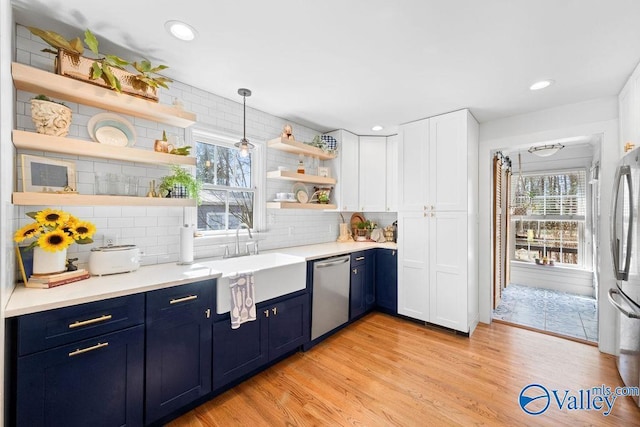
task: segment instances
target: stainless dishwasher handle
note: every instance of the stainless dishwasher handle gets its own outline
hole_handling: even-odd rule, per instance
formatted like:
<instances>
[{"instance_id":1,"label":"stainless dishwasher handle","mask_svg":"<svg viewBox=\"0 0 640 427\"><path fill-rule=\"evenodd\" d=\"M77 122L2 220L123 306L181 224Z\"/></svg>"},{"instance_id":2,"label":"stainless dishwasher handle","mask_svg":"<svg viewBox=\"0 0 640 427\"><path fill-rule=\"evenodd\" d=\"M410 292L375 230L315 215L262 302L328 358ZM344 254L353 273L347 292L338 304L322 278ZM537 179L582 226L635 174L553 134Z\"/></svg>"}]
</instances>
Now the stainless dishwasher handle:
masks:
<instances>
[{"instance_id":1,"label":"stainless dishwasher handle","mask_svg":"<svg viewBox=\"0 0 640 427\"><path fill-rule=\"evenodd\" d=\"M346 263L350 261L350 258L344 258L335 261L331 261L327 262L319 263L314 264L315 267L319 268L323 268Z\"/></svg>"},{"instance_id":2,"label":"stainless dishwasher handle","mask_svg":"<svg viewBox=\"0 0 640 427\"><path fill-rule=\"evenodd\" d=\"M615 300L613 295L619 295L623 297L618 290L614 288L610 288L608 292L608 298L611 304L619 310L623 314L629 318L636 319L640 319L640 314L628 311L623 307Z\"/></svg>"}]
</instances>

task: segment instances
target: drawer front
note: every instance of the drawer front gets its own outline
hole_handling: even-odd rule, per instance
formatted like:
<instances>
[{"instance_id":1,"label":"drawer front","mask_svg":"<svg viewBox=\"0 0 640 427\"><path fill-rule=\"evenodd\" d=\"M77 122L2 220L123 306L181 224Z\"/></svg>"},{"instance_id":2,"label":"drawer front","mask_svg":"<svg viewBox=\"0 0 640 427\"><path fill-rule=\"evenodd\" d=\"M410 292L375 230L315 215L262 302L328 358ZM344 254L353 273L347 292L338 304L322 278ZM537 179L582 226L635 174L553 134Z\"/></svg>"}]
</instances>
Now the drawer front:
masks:
<instances>
[{"instance_id":1,"label":"drawer front","mask_svg":"<svg viewBox=\"0 0 640 427\"><path fill-rule=\"evenodd\" d=\"M213 296L216 283L216 279L207 280L158 290L147 293L147 322L157 319L173 315L177 313L194 310L209 309L213 308Z\"/></svg>"},{"instance_id":2,"label":"drawer front","mask_svg":"<svg viewBox=\"0 0 640 427\"><path fill-rule=\"evenodd\" d=\"M85 339L140 324L144 323L144 294L134 295L110 299L22 316L18 318L18 355L24 355Z\"/></svg>"},{"instance_id":3,"label":"drawer front","mask_svg":"<svg viewBox=\"0 0 640 427\"><path fill-rule=\"evenodd\" d=\"M355 252L351 253L351 267L360 266L360 265L364 265L366 261L366 258L365 251L358 251L360 252Z\"/></svg>"}]
</instances>

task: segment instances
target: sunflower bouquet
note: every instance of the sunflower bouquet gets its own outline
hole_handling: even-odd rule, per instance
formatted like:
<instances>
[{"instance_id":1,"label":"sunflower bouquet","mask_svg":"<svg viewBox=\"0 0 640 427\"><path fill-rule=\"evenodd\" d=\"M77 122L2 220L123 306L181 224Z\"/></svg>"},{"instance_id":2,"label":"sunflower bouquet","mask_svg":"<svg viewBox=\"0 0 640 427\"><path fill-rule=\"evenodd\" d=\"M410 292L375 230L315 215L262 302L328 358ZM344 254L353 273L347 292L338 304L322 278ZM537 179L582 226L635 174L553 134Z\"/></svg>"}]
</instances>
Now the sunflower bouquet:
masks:
<instances>
[{"instance_id":1,"label":"sunflower bouquet","mask_svg":"<svg viewBox=\"0 0 640 427\"><path fill-rule=\"evenodd\" d=\"M28 248L39 247L43 250L50 252L55 252L65 250L73 243L84 244L93 243L92 237L96 230L95 225L90 222L81 220L64 211L51 209L46 209L36 212L28 212L26 215L36 221L19 229L14 235L14 240L17 244L33 238Z\"/></svg>"}]
</instances>

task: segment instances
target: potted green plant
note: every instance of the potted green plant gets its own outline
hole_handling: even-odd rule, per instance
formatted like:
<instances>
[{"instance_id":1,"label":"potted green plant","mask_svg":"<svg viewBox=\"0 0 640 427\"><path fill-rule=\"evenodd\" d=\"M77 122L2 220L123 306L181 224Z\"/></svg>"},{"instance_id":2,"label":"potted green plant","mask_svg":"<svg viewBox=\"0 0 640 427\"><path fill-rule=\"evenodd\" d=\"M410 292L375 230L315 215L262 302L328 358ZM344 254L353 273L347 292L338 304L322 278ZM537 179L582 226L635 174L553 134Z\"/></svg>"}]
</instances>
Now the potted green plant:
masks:
<instances>
[{"instance_id":1,"label":"potted green plant","mask_svg":"<svg viewBox=\"0 0 640 427\"><path fill-rule=\"evenodd\" d=\"M199 205L201 202L200 195L200 191L202 187L202 182L198 180L191 174L189 172L178 165L171 165L172 175L170 175L163 177L158 188L165 194L165 197L178 198L183 198L188 197L196 200Z\"/></svg>"},{"instance_id":2,"label":"potted green plant","mask_svg":"<svg viewBox=\"0 0 640 427\"><path fill-rule=\"evenodd\" d=\"M62 103L53 100L42 94L41 94L30 100L31 108L31 112L32 120L35 126L37 133L48 135L64 137L68 135L69 129L72 119L72 110Z\"/></svg>"},{"instance_id":3,"label":"potted green plant","mask_svg":"<svg viewBox=\"0 0 640 427\"><path fill-rule=\"evenodd\" d=\"M367 236L370 231L371 227L371 222L368 220L356 223L356 233L358 240L366 240Z\"/></svg>"},{"instance_id":4,"label":"potted green plant","mask_svg":"<svg viewBox=\"0 0 640 427\"><path fill-rule=\"evenodd\" d=\"M153 100L158 102L157 87L168 88L167 83L173 80L156 74L169 67L164 65L154 66L147 60L132 63L115 55L102 55L99 51L99 42L93 33L88 29L84 33L84 43L97 58L88 58L83 56L85 50L83 43L79 37L69 40L56 32L32 27L28 27L31 32L43 40L56 50L45 48L44 52L56 54L56 70L58 74L78 79L123 92ZM133 66L138 74L125 70L129 65Z\"/></svg>"}]
</instances>

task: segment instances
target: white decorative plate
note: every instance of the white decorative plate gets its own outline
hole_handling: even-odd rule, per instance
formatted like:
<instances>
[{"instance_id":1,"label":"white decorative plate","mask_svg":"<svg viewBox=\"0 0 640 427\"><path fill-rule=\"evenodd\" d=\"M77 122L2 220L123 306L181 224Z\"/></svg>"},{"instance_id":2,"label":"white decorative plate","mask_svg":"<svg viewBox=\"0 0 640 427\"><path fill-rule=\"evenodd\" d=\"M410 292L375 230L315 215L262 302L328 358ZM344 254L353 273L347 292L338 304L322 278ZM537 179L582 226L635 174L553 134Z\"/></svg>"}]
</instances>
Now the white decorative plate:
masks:
<instances>
[{"instance_id":1,"label":"white decorative plate","mask_svg":"<svg viewBox=\"0 0 640 427\"><path fill-rule=\"evenodd\" d=\"M124 132L117 128L112 126L103 126L96 129L95 134L96 140L101 143L108 145L121 146L127 146L129 141L127 136Z\"/></svg>"},{"instance_id":2,"label":"white decorative plate","mask_svg":"<svg viewBox=\"0 0 640 427\"><path fill-rule=\"evenodd\" d=\"M300 203L307 203L309 199L309 195L305 184L300 182L298 182L294 184L293 183L292 192L295 196L295 199Z\"/></svg>"},{"instance_id":3,"label":"white decorative plate","mask_svg":"<svg viewBox=\"0 0 640 427\"><path fill-rule=\"evenodd\" d=\"M134 126L126 119L118 115L111 113L100 113L93 116L89 121L87 125L88 132L94 141L110 145L121 146L127 146L131 147L135 144L136 134ZM108 129L102 130L104 128Z\"/></svg>"}]
</instances>

